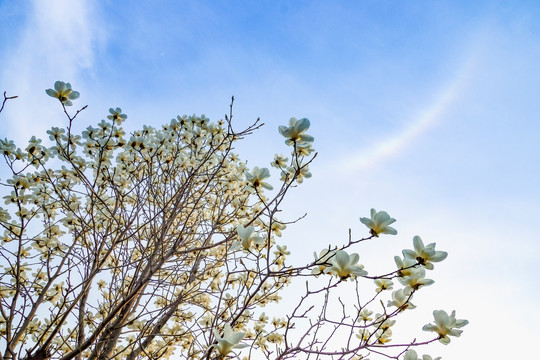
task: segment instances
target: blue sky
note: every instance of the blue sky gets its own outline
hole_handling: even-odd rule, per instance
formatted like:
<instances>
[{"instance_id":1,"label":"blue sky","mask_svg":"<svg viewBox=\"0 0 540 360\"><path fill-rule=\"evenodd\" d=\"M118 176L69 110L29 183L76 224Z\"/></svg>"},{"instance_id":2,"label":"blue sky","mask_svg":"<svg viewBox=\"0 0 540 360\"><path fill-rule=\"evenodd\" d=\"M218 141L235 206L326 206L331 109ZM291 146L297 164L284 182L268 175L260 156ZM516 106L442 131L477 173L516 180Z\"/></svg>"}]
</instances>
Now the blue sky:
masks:
<instances>
[{"instance_id":1,"label":"blue sky","mask_svg":"<svg viewBox=\"0 0 540 360\"><path fill-rule=\"evenodd\" d=\"M231 95L235 96L235 122L239 128L261 117L266 126L237 149L250 165L266 166L274 154L287 151L276 129L292 116L310 118L318 156L311 169L314 176L290 196L286 213L291 216L309 213L305 220L289 229L284 238L300 263L311 260L311 251L346 240L348 228L360 236L365 232L357 218L368 215L370 207L387 211L397 219L398 236L382 238L359 253L362 261L375 267L384 259L392 267L392 256L409 247L416 233L451 254L432 274L437 283L416 301L419 324L430 321L432 308L457 309L459 317L471 320L462 337L447 347L436 344L425 351L445 358L531 358L540 334L540 280L540 245L537 227L540 210L540 69L540 3L533 1L203 1L58 1L0 2L0 90L20 97L8 104L0 122L0 136L23 142L65 122L57 106L43 91L59 79L70 83L82 94L78 103L90 106L79 118L81 129L104 118L109 107L121 107L129 117L126 127L133 130L145 124L159 126L178 114L205 114L215 121L227 113Z\"/></svg>"}]
</instances>

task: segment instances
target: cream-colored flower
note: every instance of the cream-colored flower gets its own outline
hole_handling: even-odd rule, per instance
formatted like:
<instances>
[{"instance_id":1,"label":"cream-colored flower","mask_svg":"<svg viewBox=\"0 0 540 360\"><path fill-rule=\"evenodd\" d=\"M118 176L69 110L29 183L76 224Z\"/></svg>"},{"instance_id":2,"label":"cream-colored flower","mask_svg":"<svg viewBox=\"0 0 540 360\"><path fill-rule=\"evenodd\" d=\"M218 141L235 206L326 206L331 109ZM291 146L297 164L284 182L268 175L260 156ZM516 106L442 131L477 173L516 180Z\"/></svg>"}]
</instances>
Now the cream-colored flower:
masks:
<instances>
[{"instance_id":1,"label":"cream-colored flower","mask_svg":"<svg viewBox=\"0 0 540 360\"><path fill-rule=\"evenodd\" d=\"M49 96L59 99L60 102L67 106L71 106L72 104L71 100L79 99L80 93L71 89L71 83L65 83L61 81L56 81L54 85L54 89L47 89L46 92Z\"/></svg>"},{"instance_id":2,"label":"cream-colored flower","mask_svg":"<svg viewBox=\"0 0 540 360\"><path fill-rule=\"evenodd\" d=\"M100 289L105 289L105 288L107 285L106 281L102 279L97 282L98 288L98 289L102 290Z\"/></svg>"},{"instance_id":3,"label":"cream-colored flower","mask_svg":"<svg viewBox=\"0 0 540 360\"><path fill-rule=\"evenodd\" d=\"M442 357L438 357L434 359L429 355L422 355L422 358L420 359L417 354L415 350L411 349L408 349L403 358L403 360L440 360L441 358Z\"/></svg>"},{"instance_id":4,"label":"cream-colored flower","mask_svg":"<svg viewBox=\"0 0 540 360\"><path fill-rule=\"evenodd\" d=\"M278 245L277 245L276 249L274 252L274 253L276 256L277 257L283 257L289 255L290 255L290 251L287 250L287 246L285 245L282 246Z\"/></svg>"},{"instance_id":5,"label":"cream-colored flower","mask_svg":"<svg viewBox=\"0 0 540 360\"><path fill-rule=\"evenodd\" d=\"M292 145L296 143L309 143L314 141L314 139L311 135L304 134L310 126L310 122L307 118L303 118L299 120L293 117L289 121L289 127L283 126L279 126L279 130L280 134L286 138L285 143L288 145Z\"/></svg>"},{"instance_id":6,"label":"cream-colored flower","mask_svg":"<svg viewBox=\"0 0 540 360\"><path fill-rule=\"evenodd\" d=\"M335 253L335 255L328 260L330 266L324 269L324 273L330 274L335 276L343 280L353 277L367 275L367 271L363 270L363 265L356 265L359 259L359 255L355 253L351 255L347 254L347 252L343 250L340 250Z\"/></svg>"},{"instance_id":7,"label":"cream-colored flower","mask_svg":"<svg viewBox=\"0 0 540 360\"><path fill-rule=\"evenodd\" d=\"M393 282L389 279L381 278L383 279L376 279L374 280L375 284L377 287L376 292L381 292L385 290L389 290L393 288Z\"/></svg>"},{"instance_id":8,"label":"cream-colored flower","mask_svg":"<svg viewBox=\"0 0 540 360\"><path fill-rule=\"evenodd\" d=\"M271 164L272 167L279 168L283 168L287 167L288 158L281 154L275 154L274 159L274 160Z\"/></svg>"},{"instance_id":9,"label":"cream-colored flower","mask_svg":"<svg viewBox=\"0 0 540 360\"><path fill-rule=\"evenodd\" d=\"M377 340L378 343L382 345L383 344L385 344L391 341L392 331L389 329L385 329L387 330L380 329L382 330L378 330L376 334Z\"/></svg>"},{"instance_id":10,"label":"cream-colored flower","mask_svg":"<svg viewBox=\"0 0 540 360\"><path fill-rule=\"evenodd\" d=\"M371 321L374 319L370 316L374 313L366 308L364 308L359 312L358 319L361 320L365 322Z\"/></svg>"},{"instance_id":11,"label":"cream-colored flower","mask_svg":"<svg viewBox=\"0 0 540 360\"><path fill-rule=\"evenodd\" d=\"M429 355L425 355L427 354L423 355L422 356L422 360L439 360L442 358L440 357L433 358Z\"/></svg>"},{"instance_id":12,"label":"cream-colored flower","mask_svg":"<svg viewBox=\"0 0 540 360\"><path fill-rule=\"evenodd\" d=\"M356 355L358 356L354 356L351 360L370 360L370 359L363 355Z\"/></svg>"},{"instance_id":13,"label":"cream-colored flower","mask_svg":"<svg viewBox=\"0 0 540 360\"><path fill-rule=\"evenodd\" d=\"M381 234L397 235L397 230L389 226L391 224L395 222L396 220L392 218L384 211L377 212L373 207L371 210L371 218L361 217L360 221L369 228L372 235L377 237Z\"/></svg>"},{"instance_id":14,"label":"cream-colored flower","mask_svg":"<svg viewBox=\"0 0 540 360\"><path fill-rule=\"evenodd\" d=\"M229 324L225 324L223 334L223 336L220 336L216 329L213 329L214 336L217 343L210 346L216 349L220 353L221 357L224 357L230 353L234 348L238 349L246 347L250 345L244 344L240 344L240 342L244 337L245 333L241 332L234 332Z\"/></svg>"},{"instance_id":15,"label":"cream-colored flower","mask_svg":"<svg viewBox=\"0 0 540 360\"><path fill-rule=\"evenodd\" d=\"M404 257L415 260L426 268L432 270L434 267L433 262L439 262L444 260L448 256L447 252L435 250L436 243L431 243L425 246L424 245L421 238L418 236L414 236L413 240L414 250L402 250Z\"/></svg>"},{"instance_id":16,"label":"cream-colored flower","mask_svg":"<svg viewBox=\"0 0 540 360\"><path fill-rule=\"evenodd\" d=\"M272 343L281 344L283 341L283 335L282 335L278 333L275 332L268 334L267 337L268 342Z\"/></svg>"},{"instance_id":17,"label":"cream-colored flower","mask_svg":"<svg viewBox=\"0 0 540 360\"><path fill-rule=\"evenodd\" d=\"M311 142L304 142L302 143L297 143L296 148L296 154L299 156L308 156L315 150L313 147Z\"/></svg>"},{"instance_id":18,"label":"cream-colored flower","mask_svg":"<svg viewBox=\"0 0 540 360\"><path fill-rule=\"evenodd\" d=\"M318 256L316 252L313 253L315 260L314 265L316 265L317 266L312 269L312 274L314 275L318 275L324 272L325 269L330 265L329 263L329 259L334 255L335 251L336 250L323 249Z\"/></svg>"},{"instance_id":19,"label":"cream-colored flower","mask_svg":"<svg viewBox=\"0 0 540 360\"><path fill-rule=\"evenodd\" d=\"M296 164L292 167L288 167L285 171L289 174L288 177L290 179L295 178L297 183L303 183L304 179L313 177L312 176L312 175L307 164L303 165L299 168L297 168Z\"/></svg>"},{"instance_id":20,"label":"cream-colored flower","mask_svg":"<svg viewBox=\"0 0 540 360\"><path fill-rule=\"evenodd\" d=\"M244 250L249 250L254 244L257 245L264 243L264 239L262 238L255 232L255 228L252 226L245 227L239 224L236 229L239 238L239 242L233 245L233 250L237 248L240 244Z\"/></svg>"},{"instance_id":21,"label":"cream-colored flower","mask_svg":"<svg viewBox=\"0 0 540 360\"><path fill-rule=\"evenodd\" d=\"M438 357L434 359L429 355L424 355L423 354L422 359L418 358L418 356L415 350L411 349L408 349L403 358L403 360L439 360L442 358L440 357Z\"/></svg>"},{"instance_id":22,"label":"cream-colored flower","mask_svg":"<svg viewBox=\"0 0 540 360\"><path fill-rule=\"evenodd\" d=\"M286 227L286 225L281 223L277 221L273 221L271 227L272 232L277 236L280 237L282 236L282 229L283 231Z\"/></svg>"},{"instance_id":23,"label":"cream-colored flower","mask_svg":"<svg viewBox=\"0 0 540 360\"><path fill-rule=\"evenodd\" d=\"M258 190L262 187L271 191L273 188L269 183L262 181L270 177L269 169L265 168L260 169L259 167L254 167L252 171L245 173L246 177L251 188Z\"/></svg>"},{"instance_id":24,"label":"cream-colored flower","mask_svg":"<svg viewBox=\"0 0 540 360\"><path fill-rule=\"evenodd\" d=\"M283 318L278 318L274 317L272 320L272 323L276 329L283 328L287 326L287 321Z\"/></svg>"},{"instance_id":25,"label":"cream-colored flower","mask_svg":"<svg viewBox=\"0 0 540 360\"><path fill-rule=\"evenodd\" d=\"M411 349L409 349L404 355L403 360L419 360L417 354L415 350Z\"/></svg>"},{"instance_id":26,"label":"cream-colored flower","mask_svg":"<svg viewBox=\"0 0 540 360\"><path fill-rule=\"evenodd\" d=\"M392 293L392 300L388 300L388 306L393 306L397 307L400 311L402 311L406 309L414 309L416 306L410 302L411 297L412 299L411 290L410 292L407 288L405 289L401 289L397 290Z\"/></svg>"},{"instance_id":27,"label":"cream-colored flower","mask_svg":"<svg viewBox=\"0 0 540 360\"><path fill-rule=\"evenodd\" d=\"M262 312L259 316L258 320L256 320L264 324L268 323L269 317L264 313L266 312Z\"/></svg>"},{"instance_id":28,"label":"cream-colored flower","mask_svg":"<svg viewBox=\"0 0 540 360\"><path fill-rule=\"evenodd\" d=\"M208 328L208 327L212 326L212 325L214 321L214 316L211 314L209 313L205 315L199 320L199 324L204 327Z\"/></svg>"},{"instance_id":29,"label":"cream-colored flower","mask_svg":"<svg viewBox=\"0 0 540 360\"><path fill-rule=\"evenodd\" d=\"M435 310L433 313L435 321L435 324L428 324L423 327L423 331L431 331L436 332L439 336L439 341L446 345L451 342L448 336L452 336L459 337L463 331L457 329L469 324L468 320L460 319L459 320L455 318L455 311L452 311L451 315L449 315L443 310Z\"/></svg>"},{"instance_id":30,"label":"cream-colored flower","mask_svg":"<svg viewBox=\"0 0 540 360\"><path fill-rule=\"evenodd\" d=\"M425 278L425 269L422 267L415 268L411 268L411 273L407 276L398 278L398 280L402 285L406 286L406 289L414 290L418 290L421 286L428 286L434 283L434 280Z\"/></svg>"},{"instance_id":31,"label":"cream-colored flower","mask_svg":"<svg viewBox=\"0 0 540 360\"><path fill-rule=\"evenodd\" d=\"M115 109L111 108L109 110L110 115L107 116L107 118L117 124L121 124L127 117L127 115L123 114L121 108L116 107Z\"/></svg>"},{"instance_id":32,"label":"cream-colored flower","mask_svg":"<svg viewBox=\"0 0 540 360\"><path fill-rule=\"evenodd\" d=\"M399 277L403 277L411 275L414 270L414 268L417 263L416 261L406 257L402 260L399 256L395 256L394 259L398 269L398 275Z\"/></svg>"}]
</instances>

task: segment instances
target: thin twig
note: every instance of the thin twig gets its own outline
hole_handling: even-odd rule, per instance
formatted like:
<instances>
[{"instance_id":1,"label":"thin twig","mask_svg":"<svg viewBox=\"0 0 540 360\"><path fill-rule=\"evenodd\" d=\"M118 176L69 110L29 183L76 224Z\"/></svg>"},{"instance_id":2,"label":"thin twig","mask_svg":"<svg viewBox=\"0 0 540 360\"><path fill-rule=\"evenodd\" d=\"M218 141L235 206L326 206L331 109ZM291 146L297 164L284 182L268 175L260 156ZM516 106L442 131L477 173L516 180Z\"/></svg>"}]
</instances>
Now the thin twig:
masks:
<instances>
[{"instance_id":1,"label":"thin twig","mask_svg":"<svg viewBox=\"0 0 540 360\"><path fill-rule=\"evenodd\" d=\"M3 111L5 104L7 101L8 100L14 99L19 97L17 96L12 96L10 97L6 96L6 91L4 91L3 95L4 97L1 108L0 109L0 114Z\"/></svg>"}]
</instances>

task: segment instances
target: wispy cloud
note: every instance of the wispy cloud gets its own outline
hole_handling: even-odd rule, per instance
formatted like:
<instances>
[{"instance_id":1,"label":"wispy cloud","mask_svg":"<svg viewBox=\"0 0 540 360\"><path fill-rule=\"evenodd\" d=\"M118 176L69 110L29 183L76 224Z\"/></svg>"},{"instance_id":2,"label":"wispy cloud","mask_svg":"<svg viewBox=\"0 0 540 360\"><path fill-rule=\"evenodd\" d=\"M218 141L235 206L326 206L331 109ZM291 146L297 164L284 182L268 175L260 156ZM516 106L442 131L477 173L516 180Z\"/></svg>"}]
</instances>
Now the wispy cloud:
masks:
<instances>
[{"instance_id":1,"label":"wispy cloud","mask_svg":"<svg viewBox=\"0 0 540 360\"><path fill-rule=\"evenodd\" d=\"M76 1L62 0L47 2L35 0L30 7L16 42L17 46L4 54L2 71L0 75L3 85L10 95L18 95L20 100L10 103L5 112L3 122L8 125L5 134L18 141L26 140L29 131L42 133L50 124L35 120L41 118L51 118L46 106L42 106L49 100L44 96L44 89L51 87L55 80L73 81L79 77L83 69L91 69L94 61L94 50L105 38L104 32L100 30L95 3L91 1ZM43 128L36 129L36 125Z\"/></svg>"},{"instance_id":2,"label":"wispy cloud","mask_svg":"<svg viewBox=\"0 0 540 360\"><path fill-rule=\"evenodd\" d=\"M345 169L350 172L356 172L380 163L385 159L397 154L411 144L423 134L432 126L444 118L444 115L449 112L461 95L477 64L477 54L471 53L459 68L457 72L450 77L440 88L437 94L427 102L414 114L404 115L409 118L404 126L399 130L378 141L374 144L370 143L367 148L362 148L339 163L338 168Z\"/></svg>"}]
</instances>

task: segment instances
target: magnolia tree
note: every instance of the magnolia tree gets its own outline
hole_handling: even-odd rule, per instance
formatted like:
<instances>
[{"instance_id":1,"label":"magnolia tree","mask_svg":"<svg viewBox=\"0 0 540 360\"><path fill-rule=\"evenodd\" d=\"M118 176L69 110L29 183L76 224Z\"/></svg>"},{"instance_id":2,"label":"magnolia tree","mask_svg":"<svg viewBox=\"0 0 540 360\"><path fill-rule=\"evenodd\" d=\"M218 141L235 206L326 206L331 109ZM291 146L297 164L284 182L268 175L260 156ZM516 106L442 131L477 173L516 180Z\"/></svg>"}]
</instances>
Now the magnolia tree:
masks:
<instances>
[{"instance_id":1,"label":"magnolia tree","mask_svg":"<svg viewBox=\"0 0 540 360\"><path fill-rule=\"evenodd\" d=\"M10 177L2 181L5 205L0 208L0 225L4 233L0 241L0 360L25 359L159 359L164 358L209 359L242 358L265 359L314 358L365 359L369 357L417 360L416 347L438 341L448 345L451 336L459 336L467 321L457 319L454 311L434 310L434 323L422 327L427 332L421 341L409 335L407 342L392 341L392 329L400 315L415 308L411 300L424 287L434 283L425 274L448 255L415 236L412 250L403 250L402 256L395 256L396 267L381 275L368 274L355 252L362 242L387 234L395 236L394 221L386 212L372 209L370 216L359 219L370 231L361 239L352 238L317 251L309 264L298 266L286 260L290 253L280 237L287 225L299 220L279 218L280 206L288 192L311 176L309 165L314 160L313 137L306 133L311 123L306 119L290 119L288 126L278 127L291 153L287 156L276 155L270 164L281 177L271 185L269 168L249 167L233 152L234 144L261 126L259 120L244 130L233 129L232 111L216 123L203 116L179 116L160 128L147 126L127 136L120 124L128 117L118 108L110 108L108 118L76 135L72 130L74 121L84 107L74 113L67 110L80 95L68 83L58 82L45 92L59 101L68 123L66 128L53 127L48 133L51 145L47 147L35 136L21 149L10 140L0 140L0 150ZM301 295L274 316L267 312L280 300L280 291L297 278L306 286ZM348 286L353 290L346 301L333 295ZM10 98L4 93L3 107Z\"/></svg>"}]
</instances>

